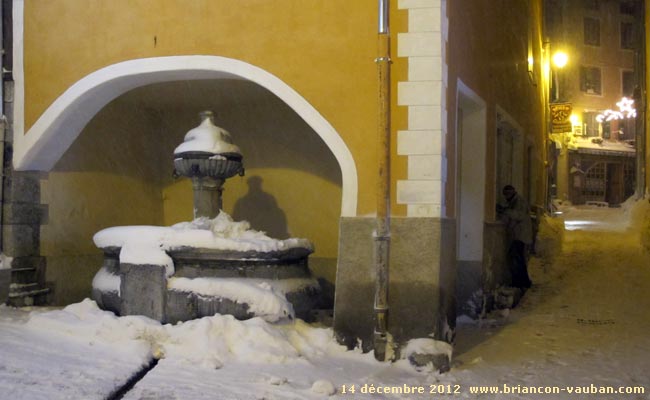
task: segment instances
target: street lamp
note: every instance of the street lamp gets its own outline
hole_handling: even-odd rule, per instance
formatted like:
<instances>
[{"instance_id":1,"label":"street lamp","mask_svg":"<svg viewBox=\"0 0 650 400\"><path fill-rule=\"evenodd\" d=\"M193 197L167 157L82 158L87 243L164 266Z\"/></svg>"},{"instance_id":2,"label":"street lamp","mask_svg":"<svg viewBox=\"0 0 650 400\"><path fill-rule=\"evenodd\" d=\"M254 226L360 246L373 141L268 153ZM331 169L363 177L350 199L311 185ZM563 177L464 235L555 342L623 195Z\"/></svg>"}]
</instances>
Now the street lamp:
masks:
<instances>
[{"instance_id":1,"label":"street lamp","mask_svg":"<svg viewBox=\"0 0 650 400\"><path fill-rule=\"evenodd\" d=\"M552 63L555 68L551 68L551 72L553 77L553 81L552 82L554 87L553 93L553 97L552 101L556 103L559 99L559 70L566 66L568 62L569 58L565 52L561 51L558 51L553 54L552 59Z\"/></svg>"},{"instance_id":2,"label":"street lamp","mask_svg":"<svg viewBox=\"0 0 650 400\"><path fill-rule=\"evenodd\" d=\"M568 56L565 52L561 51L557 51L553 56L552 59L554 66L558 68L563 68L568 62Z\"/></svg>"},{"instance_id":3,"label":"street lamp","mask_svg":"<svg viewBox=\"0 0 650 400\"><path fill-rule=\"evenodd\" d=\"M557 143L559 141L561 149L567 146L566 133L568 129L569 133L573 128L573 122L570 122L571 108L569 104L560 104L559 71L568 64L569 58L568 53L561 51L557 51L553 53L549 52L547 54L552 54L547 63L549 82L549 105L550 112L548 121L549 123L549 136L553 142ZM566 151L557 153L554 145L553 150L547 151L547 165L552 166L547 175L546 196L548 207L552 207L552 198L568 191L567 186L568 175L565 175L568 164L568 158ZM551 187L555 187L555 193L552 193Z\"/></svg>"}]
</instances>

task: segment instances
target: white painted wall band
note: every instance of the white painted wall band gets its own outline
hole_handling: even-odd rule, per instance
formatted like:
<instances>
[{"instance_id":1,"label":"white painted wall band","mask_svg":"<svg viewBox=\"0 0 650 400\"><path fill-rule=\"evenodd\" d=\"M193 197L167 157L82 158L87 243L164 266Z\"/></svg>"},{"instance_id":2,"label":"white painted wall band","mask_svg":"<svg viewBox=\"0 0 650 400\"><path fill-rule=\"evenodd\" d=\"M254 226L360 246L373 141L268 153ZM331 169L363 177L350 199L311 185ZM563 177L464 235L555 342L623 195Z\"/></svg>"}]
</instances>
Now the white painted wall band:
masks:
<instances>
[{"instance_id":1,"label":"white painted wall band","mask_svg":"<svg viewBox=\"0 0 650 400\"><path fill-rule=\"evenodd\" d=\"M441 217L444 200L444 185L443 176L446 172L446 161L443 138L446 133L446 104L444 96L446 84L442 76L445 69L443 29L445 23L443 15L445 11L441 0L399 0L398 8L408 10L408 32L398 34L398 56L408 58L408 81L398 83L398 105L408 107L408 130L398 132L397 142L398 154L408 157L408 179L397 181L397 203L407 205L407 217Z\"/></svg>"}]
</instances>

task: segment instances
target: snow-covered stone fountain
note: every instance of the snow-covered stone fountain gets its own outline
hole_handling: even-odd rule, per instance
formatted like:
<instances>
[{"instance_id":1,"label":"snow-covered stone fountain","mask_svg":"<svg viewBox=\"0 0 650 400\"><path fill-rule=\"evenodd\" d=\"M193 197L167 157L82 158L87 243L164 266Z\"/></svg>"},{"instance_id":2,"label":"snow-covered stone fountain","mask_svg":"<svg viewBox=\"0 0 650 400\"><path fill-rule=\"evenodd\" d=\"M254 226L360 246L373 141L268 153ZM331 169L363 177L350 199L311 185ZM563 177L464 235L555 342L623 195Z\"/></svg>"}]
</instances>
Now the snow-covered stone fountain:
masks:
<instances>
[{"instance_id":1,"label":"snow-covered stone fountain","mask_svg":"<svg viewBox=\"0 0 650 400\"><path fill-rule=\"evenodd\" d=\"M104 253L104 263L93 280L92 296L99 306L120 315L144 315L162 322L173 323L216 314L231 314L240 320L258 316L270 321L296 316L305 319L317 301L320 291L317 281L312 278L308 266L308 257L313 251L313 245L306 239L291 238L284 240L273 239L258 231L253 230L247 221L236 222L221 209L222 187L226 179L238 174L243 175L243 157L228 132L216 126L211 112L202 112L200 125L186 133L184 142L174 150L175 175L192 178L194 195L194 220L167 227L153 226L128 226L107 228L97 233L92 240Z\"/></svg>"}]
</instances>

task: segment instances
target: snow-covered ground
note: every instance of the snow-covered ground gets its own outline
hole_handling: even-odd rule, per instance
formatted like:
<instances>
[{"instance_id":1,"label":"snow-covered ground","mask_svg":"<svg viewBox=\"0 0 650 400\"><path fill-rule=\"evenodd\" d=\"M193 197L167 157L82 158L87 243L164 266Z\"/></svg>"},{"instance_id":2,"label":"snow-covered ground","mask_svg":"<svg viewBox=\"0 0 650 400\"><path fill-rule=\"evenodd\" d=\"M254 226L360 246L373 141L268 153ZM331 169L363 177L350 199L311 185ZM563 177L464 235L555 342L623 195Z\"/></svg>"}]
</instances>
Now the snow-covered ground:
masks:
<instances>
[{"instance_id":1,"label":"snow-covered ground","mask_svg":"<svg viewBox=\"0 0 650 400\"><path fill-rule=\"evenodd\" d=\"M635 210L635 200L631 198L616 208L610 208L603 204L599 205L582 205L578 206L566 205L558 207L560 217L564 220L566 230L612 231L626 231L630 226L632 215Z\"/></svg>"},{"instance_id":2,"label":"snow-covered ground","mask_svg":"<svg viewBox=\"0 0 650 400\"><path fill-rule=\"evenodd\" d=\"M133 341L125 342L113 342L100 340L100 334L109 332L101 328L103 321L98 317L90 324L79 323L75 318L57 311L35 310L30 313L28 309L14 309L0 305L0 399L52 400L57 399L102 399L113 392L146 364L151 356L149 346L144 342ZM47 325L38 322L39 318L47 315L50 320L58 320L59 329L51 329ZM77 334L71 335L66 332L66 328L75 330Z\"/></svg>"},{"instance_id":3,"label":"snow-covered ground","mask_svg":"<svg viewBox=\"0 0 650 400\"><path fill-rule=\"evenodd\" d=\"M614 230L607 230L607 224L579 224L580 228L565 232L562 252L551 263L534 257L529 268L534 284L516 309L493 314L478 322L463 322L458 328L452 370L444 374L429 370L415 371L405 359L394 363L377 363L371 355L345 349L334 342L331 329L296 321L271 324L259 318L243 321L219 315L172 326L139 317L116 317L87 300L61 310L0 308L0 399L104 399L155 356L161 360L124 398L129 399L293 399L352 398L357 399L432 398L430 391L452 394L443 397L514 399L650 399L650 256L640 250L638 230L623 227L633 217L629 206L617 209L572 209L562 215L568 220L609 220L615 222ZM606 387L613 389L643 387L646 393L598 395L581 393ZM415 390L422 389L422 394L368 394L370 388L404 391L405 385ZM525 392L558 390L558 394L531 394ZM511 393L471 393L491 390ZM354 384L355 394L348 392Z\"/></svg>"},{"instance_id":4,"label":"snow-covered ground","mask_svg":"<svg viewBox=\"0 0 650 400\"><path fill-rule=\"evenodd\" d=\"M628 204L621 208L573 207L563 213L567 230L564 234L563 250L551 266L534 258L529 268L534 282L519 306L502 319L458 328L455 364L451 374L459 378L464 372L472 384L537 386L580 387L644 387L645 394L613 394L599 398L622 399L650 399L650 297L650 256L641 250L638 231L634 217L639 212ZM556 395L500 395L495 398L594 398L594 396L564 393ZM644 199L641 208L649 206Z\"/></svg>"}]
</instances>

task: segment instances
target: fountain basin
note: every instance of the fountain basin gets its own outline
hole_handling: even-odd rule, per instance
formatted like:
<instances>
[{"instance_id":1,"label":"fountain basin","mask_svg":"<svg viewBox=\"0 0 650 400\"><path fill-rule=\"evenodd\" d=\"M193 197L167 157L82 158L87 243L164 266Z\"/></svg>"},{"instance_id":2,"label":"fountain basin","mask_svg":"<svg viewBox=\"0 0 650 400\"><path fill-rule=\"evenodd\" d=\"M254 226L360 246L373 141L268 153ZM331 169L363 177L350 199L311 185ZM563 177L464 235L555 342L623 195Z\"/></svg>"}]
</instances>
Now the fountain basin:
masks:
<instances>
[{"instance_id":1,"label":"fountain basin","mask_svg":"<svg viewBox=\"0 0 650 400\"><path fill-rule=\"evenodd\" d=\"M144 315L162 322L172 323L216 314L231 314L240 320L258 316L271 321L283 318L309 319L309 313L319 300L320 287L309 271L308 258L313 251L312 244L304 239L279 240L268 238L262 233L248 229L247 223L233 221L223 211L215 220L202 219L169 227L154 227L140 226L109 228L97 233L94 240L104 253L104 263L93 282L93 298L101 308L113 311L119 315ZM188 245L194 241L198 246Z\"/></svg>"}]
</instances>

